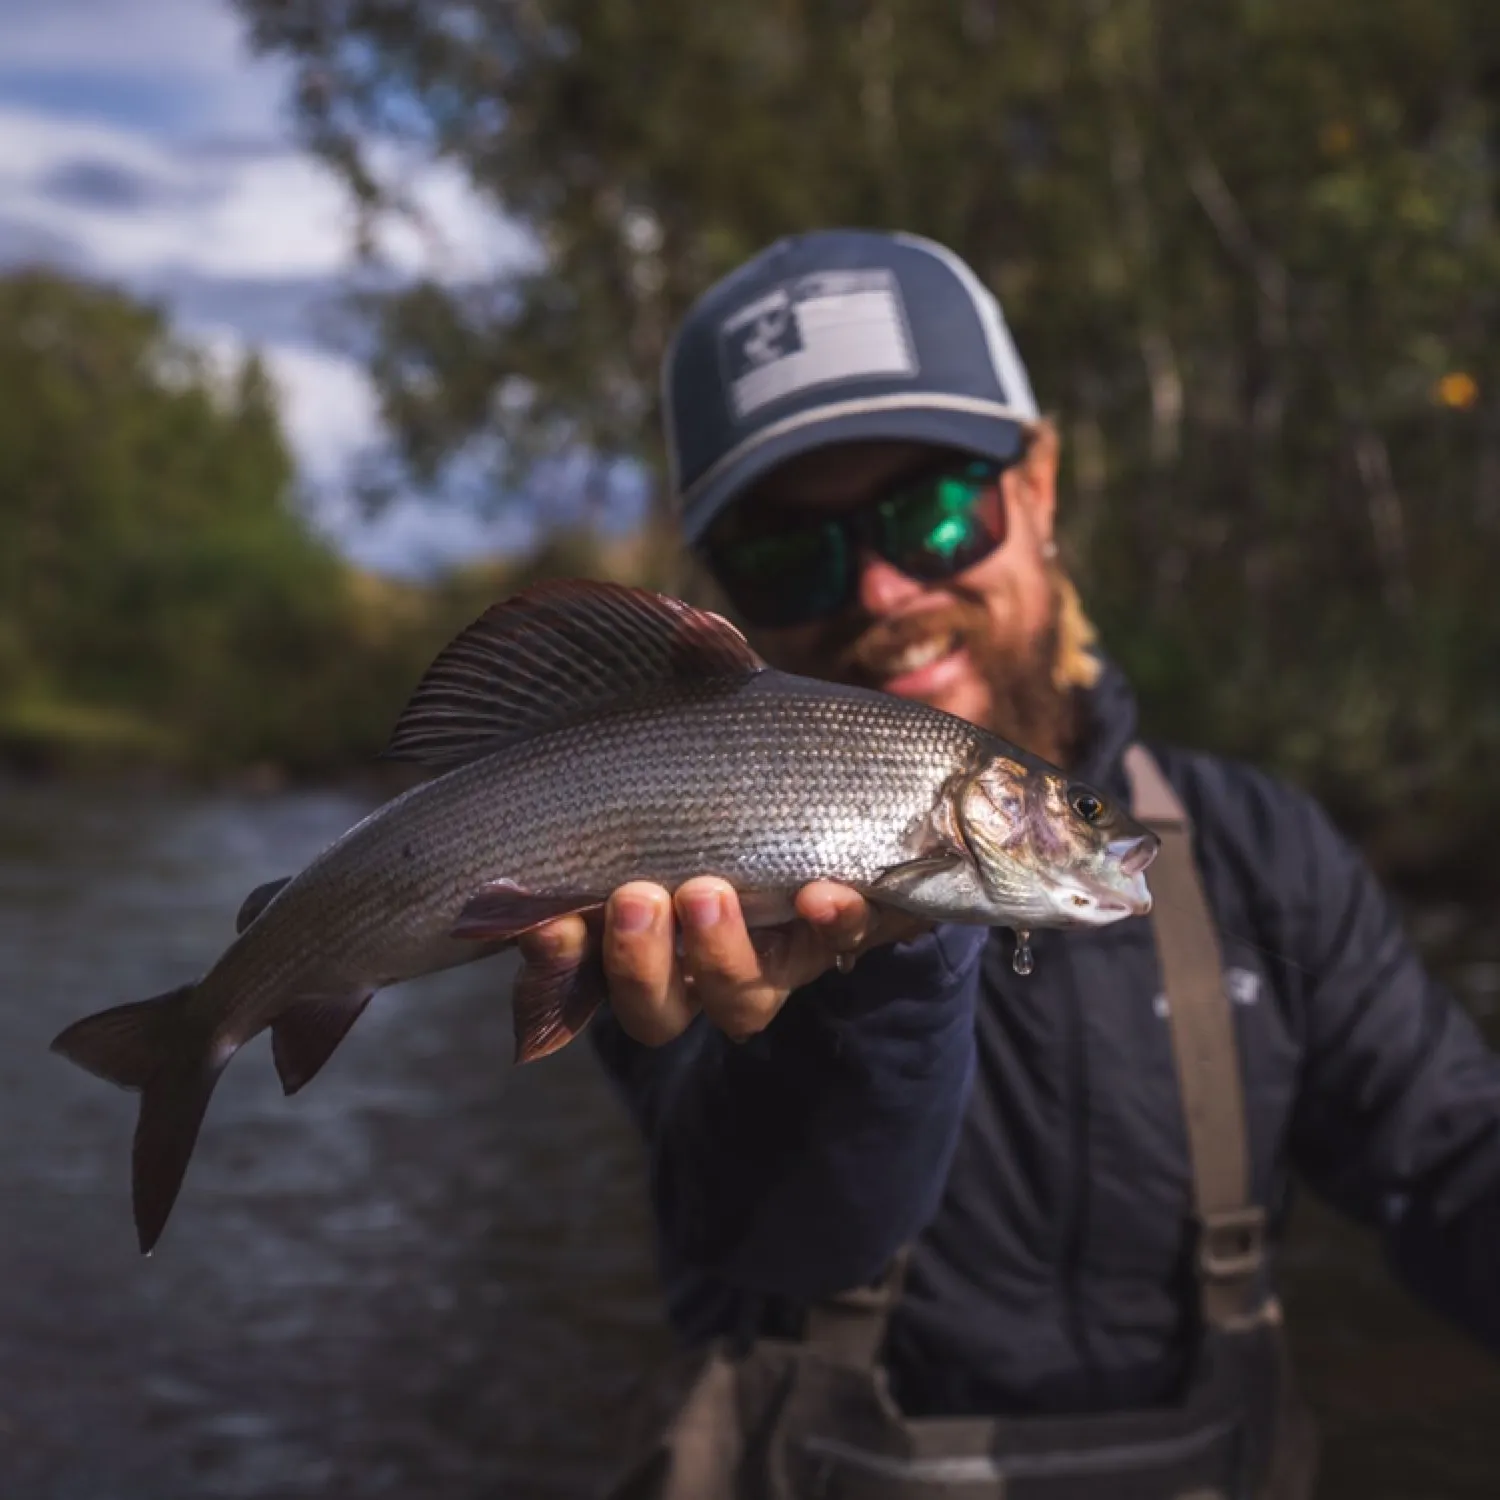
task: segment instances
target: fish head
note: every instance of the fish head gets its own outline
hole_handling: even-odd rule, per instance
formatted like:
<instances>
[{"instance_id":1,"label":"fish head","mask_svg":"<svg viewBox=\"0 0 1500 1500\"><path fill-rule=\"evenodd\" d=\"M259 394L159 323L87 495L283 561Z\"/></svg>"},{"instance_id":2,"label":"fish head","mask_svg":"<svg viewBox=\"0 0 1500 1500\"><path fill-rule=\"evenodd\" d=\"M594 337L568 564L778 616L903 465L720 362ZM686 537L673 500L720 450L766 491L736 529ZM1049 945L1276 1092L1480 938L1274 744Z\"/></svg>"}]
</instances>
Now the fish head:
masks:
<instances>
[{"instance_id":1,"label":"fish head","mask_svg":"<svg viewBox=\"0 0 1500 1500\"><path fill-rule=\"evenodd\" d=\"M1144 875L1160 846L1158 836L1134 819L1116 800L1044 763L998 754L991 757L966 781L958 801L958 827L993 906L994 922L1023 928L1101 926L1150 912L1152 900Z\"/></svg>"}]
</instances>

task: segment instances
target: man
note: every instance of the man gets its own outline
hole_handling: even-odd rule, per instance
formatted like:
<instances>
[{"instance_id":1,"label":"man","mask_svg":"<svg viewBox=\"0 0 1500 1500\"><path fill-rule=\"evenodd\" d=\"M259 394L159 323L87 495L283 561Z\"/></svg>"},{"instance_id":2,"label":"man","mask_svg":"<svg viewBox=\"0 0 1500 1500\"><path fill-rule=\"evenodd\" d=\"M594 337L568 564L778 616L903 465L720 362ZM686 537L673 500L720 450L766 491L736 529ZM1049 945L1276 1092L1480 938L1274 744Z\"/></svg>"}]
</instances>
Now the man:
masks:
<instances>
[{"instance_id":1,"label":"man","mask_svg":"<svg viewBox=\"0 0 1500 1500\"><path fill-rule=\"evenodd\" d=\"M1243 767L1161 746L1142 761L1129 687L1099 655L1053 544L1057 438L1039 413L997 306L956 256L909 236L833 231L781 241L709 291L689 314L665 365L664 389L683 534L771 664L904 695L982 723L1179 829L1183 864L1152 867L1157 913L1086 933L1039 934L1032 974L1017 973L1009 934L957 927L924 932L827 883L802 891L797 928L773 943L751 939L731 888L705 877L672 892L637 884L614 893L603 938L613 1014L594 1025L597 1048L645 1132L670 1315L689 1344L720 1346L664 1444L621 1494L1064 1496L1306 1495L1311 1467L1283 1363L1262 1227L1275 1243L1293 1169L1342 1210L1382 1232L1394 1271L1421 1297L1500 1350L1500 1067L1459 1007L1426 976L1366 868L1308 798ZM527 959L585 941L573 919L528 937Z\"/></svg>"}]
</instances>

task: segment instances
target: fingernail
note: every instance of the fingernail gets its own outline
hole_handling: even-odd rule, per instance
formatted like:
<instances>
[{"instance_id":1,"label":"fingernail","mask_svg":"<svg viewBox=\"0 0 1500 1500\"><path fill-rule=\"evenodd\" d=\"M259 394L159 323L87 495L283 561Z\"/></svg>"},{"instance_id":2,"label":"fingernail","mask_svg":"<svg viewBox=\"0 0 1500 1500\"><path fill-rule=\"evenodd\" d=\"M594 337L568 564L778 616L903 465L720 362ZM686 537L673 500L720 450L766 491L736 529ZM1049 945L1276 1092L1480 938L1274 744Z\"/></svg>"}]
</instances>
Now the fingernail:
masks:
<instances>
[{"instance_id":1,"label":"fingernail","mask_svg":"<svg viewBox=\"0 0 1500 1500\"><path fill-rule=\"evenodd\" d=\"M655 908L652 903L638 898L625 897L617 899L614 910L614 920L617 931L628 933L640 933L648 930L653 924L655 917Z\"/></svg>"},{"instance_id":2,"label":"fingernail","mask_svg":"<svg viewBox=\"0 0 1500 1500\"><path fill-rule=\"evenodd\" d=\"M700 930L705 930L713 927L720 921L722 913L722 904L720 892L711 890L692 893L684 898L687 917L691 925Z\"/></svg>"}]
</instances>

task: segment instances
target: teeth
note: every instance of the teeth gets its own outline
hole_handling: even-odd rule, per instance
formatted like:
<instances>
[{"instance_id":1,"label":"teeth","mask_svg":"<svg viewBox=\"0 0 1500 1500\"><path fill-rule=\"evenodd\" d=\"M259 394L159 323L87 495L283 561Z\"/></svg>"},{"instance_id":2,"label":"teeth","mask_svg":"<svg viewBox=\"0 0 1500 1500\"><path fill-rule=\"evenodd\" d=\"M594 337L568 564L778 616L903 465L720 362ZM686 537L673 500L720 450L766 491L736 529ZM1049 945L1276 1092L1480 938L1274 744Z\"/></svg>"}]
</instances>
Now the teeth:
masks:
<instances>
[{"instance_id":1,"label":"teeth","mask_svg":"<svg viewBox=\"0 0 1500 1500\"><path fill-rule=\"evenodd\" d=\"M954 644L954 638L949 636L914 643L888 663L888 674L893 677L903 675L920 669L938 660L949 653Z\"/></svg>"}]
</instances>

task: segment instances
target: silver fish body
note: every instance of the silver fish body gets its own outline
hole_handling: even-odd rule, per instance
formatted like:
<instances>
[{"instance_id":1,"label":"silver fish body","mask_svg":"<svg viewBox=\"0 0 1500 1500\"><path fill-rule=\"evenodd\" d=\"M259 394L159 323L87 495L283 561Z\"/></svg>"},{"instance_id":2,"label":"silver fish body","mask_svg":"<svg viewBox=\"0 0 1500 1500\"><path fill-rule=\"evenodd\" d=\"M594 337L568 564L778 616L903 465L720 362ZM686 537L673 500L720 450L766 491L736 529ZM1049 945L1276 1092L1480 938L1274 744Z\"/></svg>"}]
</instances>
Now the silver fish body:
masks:
<instances>
[{"instance_id":1,"label":"silver fish body","mask_svg":"<svg viewBox=\"0 0 1500 1500\"><path fill-rule=\"evenodd\" d=\"M927 844L949 782L974 763L988 737L966 722L902 700L765 672L736 691L626 708L505 749L409 791L354 827L284 889L199 986L238 994L245 1011L252 991L264 998L245 1019L253 1036L297 988L335 989L364 981L376 987L424 973L475 891L499 879L539 895L579 895L600 900L626 881L642 879L673 887L698 874L719 875L741 891L789 901L803 883L827 877L870 892L886 871L915 859ZM975 872L970 912L928 905L920 896L892 895L891 903L934 918L989 915L989 902ZM766 900L757 915L774 915L774 900Z\"/></svg>"},{"instance_id":2,"label":"silver fish body","mask_svg":"<svg viewBox=\"0 0 1500 1500\"><path fill-rule=\"evenodd\" d=\"M597 907L617 885L640 878L673 888L695 875L717 874L738 889L754 922L786 920L794 893L812 879L834 879L923 918L1028 926L1107 921L1150 906L1142 875L1155 839L1098 796L974 725L913 702L770 671L722 620L629 590L575 588L577 596L526 595L439 658L393 741L446 771L372 812L278 891L195 985L76 1022L53 1045L80 1065L144 1093L136 1143L136 1216L143 1249L153 1243L170 1211L217 1074L241 1045L269 1026L282 1083L293 1093L321 1067L376 989L487 953L550 916ZM542 1056L573 1037L601 998L597 978L571 971L531 977L516 999L519 1056ZM484 679L508 671L502 689Z\"/></svg>"}]
</instances>

